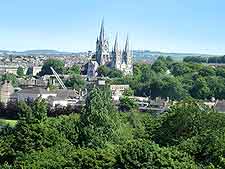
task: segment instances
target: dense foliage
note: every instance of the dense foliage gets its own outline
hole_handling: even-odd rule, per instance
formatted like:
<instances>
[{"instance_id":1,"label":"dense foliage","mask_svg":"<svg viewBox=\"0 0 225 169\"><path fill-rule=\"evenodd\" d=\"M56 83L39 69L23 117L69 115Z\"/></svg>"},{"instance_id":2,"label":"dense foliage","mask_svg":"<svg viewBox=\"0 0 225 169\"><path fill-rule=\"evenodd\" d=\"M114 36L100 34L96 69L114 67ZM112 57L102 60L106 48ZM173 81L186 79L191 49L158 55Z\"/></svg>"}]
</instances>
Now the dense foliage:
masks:
<instances>
[{"instance_id":1,"label":"dense foliage","mask_svg":"<svg viewBox=\"0 0 225 169\"><path fill-rule=\"evenodd\" d=\"M38 99L32 103L19 102L18 107L18 113L19 119L15 127L6 126L0 130L0 164L2 168L107 168L182 168L224 168L225 139L225 114L215 112L194 99L180 102L171 107L168 112L157 116L153 116L148 113L137 112L133 103L125 97L122 106L124 111L118 111L111 102L111 94L107 86L100 88L95 88L90 92L86 101L86 106L80 114L75 113L68 115L53 117L47 117L48 112L47 105L44 100Z\"/></svg>"},{"instance_id":2,"label":"dense foliage","mask_svg":"<svg viewBox=\"0 0 225 169\"><path fill-rule=\"evenodd\" d=\"M2 75L0 78L2 82L7 81L11 82L11 84L15 87L19 86L18 85L18 82L15 74L9 73L5 73L7 74Z\"/></svg>"},{"instance_id":3,"label":"dense foliage","mask_svg":"<svg viewBox=\"0 0 225 169\"><path fill-rule=\"evenodd\" d=\"M194 56L187 56L189 57L185 57L183 60L186 62L201 63L207 63L220 64L224 64L225 62L225 56L220 56L210 57Z\"/></svg>"},{"instance_id":4,"label":"dense foliage","mask_svg":"<svg viewBox=\"0 0 225 169\"><path fill-rule=\"evenodd\" d=\"M183 62L176 62L164 57L159 57L152 65L146 64L134 64L134 76L126 76L114 78L110 83L117 84L129 84L131 88L136 96L151 96L152 98L161 97L166 99L168 97L173 100L181 100L187 98L202 99L202 100L214 98L217 99L225 99L225 67L214 67L207 65L195 63Z\"/></svg>"},{"instance_id":5,"label":"dense foliage","mask_svg":"<svg viewBox=\"0 0 225 169\"><path fill-rule=\"evenodd\" d=\"M17 71L17 75L20 77L22 77L26 74L24 74L24 71L23 67L18 67Z\"/></svg>"},{"instance_id":6,"label":"dense foliage","mask_svg":"<svg viewBox=\"0 0 225 169\"><path fill-rule=\"evenodd\" d=\"M116 69L112 68L114 69L111 69L108 67L104 65L100 66L99 66L97 70L98 76L102 77L103 76L111 78L122 78L123 74L120 70Z\"/></svg>"},{"instance_id":7,"label":"dense foliage","mask_svg":"<svg viewBox=\"0 0 225 169\"><path fill-rule=\"evenodd\" d=\"M70 76L65 82L66 87L73 89L80 90L78 89L82 89L84 88L86 83L84 79L79 75L75 74L74 74Z\"/></svg>"},{"instance_id":8,"label":"dense foliage","mask_svg":"<svg viewBox=\"0 0 225 169\"><path fill-rule=\"evenodd\" d=\"M64 71L64 62L62 60L54 59L48 59L44 64L40 73L38 73L42 76L46 75L50 75L53 74L51 68L52 67L58 74L62 74Z\"/></svg>"},{"instance_id":9,"label":"dense foliage","mask_svg":"<svg viewBox=\"0 0 225 169\"><path fill-rule=\"evenodd\" d=\"M131 88L125 92L124 97L120 98L120 103L116 108L111 99L111 93L108 86L98 88L94 87L88 94L84 108L78 114L76 110L68 108L56 111L49 110L45 101L39 98L32 103L20 102L17 104L9 103L6 107L0 104L0 115L6 118L12 112L13 118L18 119L15 126L4 125L1 121L0 136L0 168L51 168L55 169L66 168L90 168L139 169L152 168L150 169L167 168L191 168L195 169L200 168L206 169L221 168L225 168L225 114L218 112L206 106L199 100L192 99L209 99L212 97L224 99L225 95L225 68L221 67L211 67L198 64L183 62L175 62L169 58L160 57L153 65L141 64L134 65L134 76L115 76L109 83L130 84ZM128 97L134 93L139 96L164 97L169 97L174 100L181 100L170 107L168 111L158 115L153 115L150 113L138 112L136 103ZM79 76L79 67L74 67L67 71L71 76L73 83L68 81L68 85L74 88L80 88L79 83L75 77ZM103 73L103 76L110 76L103 66L99 71Z\"/></svg>"}]
</instances>

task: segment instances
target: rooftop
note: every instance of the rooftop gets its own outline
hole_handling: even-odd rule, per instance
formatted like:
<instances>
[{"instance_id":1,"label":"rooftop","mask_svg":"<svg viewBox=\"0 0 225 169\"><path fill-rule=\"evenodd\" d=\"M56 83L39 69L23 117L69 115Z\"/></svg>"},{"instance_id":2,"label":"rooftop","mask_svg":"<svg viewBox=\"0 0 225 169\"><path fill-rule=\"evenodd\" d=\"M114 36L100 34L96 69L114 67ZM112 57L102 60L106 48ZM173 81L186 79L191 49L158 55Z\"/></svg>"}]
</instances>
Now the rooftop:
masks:
<instances>
[{"instance_id":1,"label":"rooftop","mask_svg":"<svg viewBox=\"0 0 225 169\"><path fill-rule=\"evenodd\" d=\"M38 87L31 87L33 88L29 88L23 89L17 92L17 93L26 94L53 94L56 92L52 92L42 88Z\"/></svg>"}]
</instances>

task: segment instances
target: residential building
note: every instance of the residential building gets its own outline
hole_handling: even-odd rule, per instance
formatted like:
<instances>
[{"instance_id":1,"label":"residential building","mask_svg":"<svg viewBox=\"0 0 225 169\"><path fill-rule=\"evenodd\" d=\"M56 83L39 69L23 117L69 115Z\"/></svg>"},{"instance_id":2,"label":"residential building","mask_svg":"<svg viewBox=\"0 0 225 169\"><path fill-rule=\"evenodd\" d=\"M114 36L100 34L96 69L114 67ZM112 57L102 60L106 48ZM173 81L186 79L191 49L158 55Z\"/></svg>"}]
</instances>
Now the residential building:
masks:
<instances>
[{"instance_id":1,"label":"residential building","mask_svg":"<svg viewBox=\"0 0 225 169\"><path fill-rule=\"evenodd\" d=\"M14 92L14 88L10 82L11 81L5 81L3 85L1 86L0 91L0 102L4 103L5 104L6 104L10 101L12 100L12 96Z\"/></svg>"},{"instance_id":2,"label":"residential building","mask_svg":"<svg viewBox=\"0 0 225 169\"><path fill-rule=\"evenodd\" d=\"M38 98L46 99L51 96L55 97L58 95L55 92L49 91L45 89L38 87L32 87L24 89L23 89L15 93L14 94L15 98L16 96L17 101L33 101L37 99Z\"/></svg>"},{"instance_id":3,"label":"residential building","mask_svg":"<svg viewBox=\"0 0 225 169\"><path fill-rule=\"evenodd\" d=\"M129 85L110 85L110 88L112 93L112 97L113 101L119 101L119 99L123 94L125 91L129 89Z\"/></svg>"}]
</instances>

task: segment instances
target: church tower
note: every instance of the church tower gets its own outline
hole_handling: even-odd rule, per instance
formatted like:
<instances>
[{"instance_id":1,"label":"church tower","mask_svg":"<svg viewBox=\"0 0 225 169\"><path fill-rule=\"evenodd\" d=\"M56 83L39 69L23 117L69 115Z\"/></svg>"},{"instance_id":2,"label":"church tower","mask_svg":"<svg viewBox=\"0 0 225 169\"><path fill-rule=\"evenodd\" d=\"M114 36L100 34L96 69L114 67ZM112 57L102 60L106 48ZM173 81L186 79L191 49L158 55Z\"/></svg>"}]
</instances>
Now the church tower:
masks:
<instances>
[{"instance_id":1,"label":"church tower","mask_svg":"<svg viewBox=\"0 0 225 169\"><path fill-rule=\"evenodd\" d=\"M132 54L129 48L129 38L127 34L127 38L125 43L125 47L122 54L122 59L121 70L126 74L133 74L133 67L132 58Z\"/></svg>"},{"instance_id":2,"label":"church tower","mask_svg":"<svg viewBox=\"0 0 225 169\"><path fill-rule=\"evenodd\" d=\"M130 64L131 62L131 53L129 49L129 38L128 35L125 43L125 47L122 54L122 64Z\"/></svg>"},{"instance_id":3,"label":"church tower","mask_svg":"<svg viewBox=\"0 0 225 169\"><path fill-rule=\"evenodd\" d=\"M118 34L117 32L116 36L113 50L112 51L112 65L111 63L112 68L120 69L121 65L121 52L118 47Z\"/></svg>"},{"instance_id":4,"label":"church tower","mask_svg":"<svg viewBox=\"0 0 225 169\"><path fill-rule=\"evenodd\" d=\"M96 61L97 61L99 65L104 65L109 64L110 60L111 62L109 51L109 45L108 40L106 40L104 29L104 20L102 20L100 34L98 38L97 37L96 46Z\"/></svg>"}]
</instances>

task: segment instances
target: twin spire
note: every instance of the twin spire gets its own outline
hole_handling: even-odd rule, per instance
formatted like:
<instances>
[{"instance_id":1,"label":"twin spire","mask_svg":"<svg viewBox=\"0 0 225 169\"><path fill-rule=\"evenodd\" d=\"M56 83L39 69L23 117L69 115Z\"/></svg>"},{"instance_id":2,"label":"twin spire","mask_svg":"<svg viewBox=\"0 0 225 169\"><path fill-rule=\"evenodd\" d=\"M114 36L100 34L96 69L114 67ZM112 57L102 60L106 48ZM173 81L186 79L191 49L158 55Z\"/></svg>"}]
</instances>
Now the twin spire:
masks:
<instances>
[{"instance_id":1,"label":"twin spire","mask_svg":"<svg viewBox=\"0 0 225 169\"><path fill-rule=\"evenodd\" d=\"M113 50L114 52L119 51L118 42L118 33L116 33L115 42L114 41L114 46ZM126 40L125 45L124 52L129 52L129 38L128 34Z\"/></svg>"},{"instance_id":2,"label":"twin spire","mask_svg":"<svg viewBox=\"0 0 225 169\"><path fill-rule=\"evenodd\" d=\"M125 46L123 50L120 50L118 43L118 33L116 33L114 45L112 48L112 52L109 51L109 44L107 39L106 39L104 27L104 18L101 23L101 27L99 36L97 37L96 48L96 60L99 65L106 65L116 69L120 70L126 74L132 74L133 72L132 58L131 54L132 55L129 48L129 38L128 35L125 42Z\"/></svg>"},{"instance_id":3,"label":"twin spire","mask_svg":"<svg viewBox=\"0 0 225 169\"><path fill-rule=\"evenodd\" d=\"M125 52L129 52L129 36L127 34L127 37L125 45Z\"/></svg>"},{"instance_id":4,"label":"twin spire","mask_svg":"<svg viewBox=\"0 0 225 169\"><path fill-rule=\"evenodd\" d=\"M103 17L101 24L101 26L99 38L97 36L97 41L104 42L105 38L104 22L104 18ZM113 50L116 51L120 50L119 49L118 44L118 33L116 33L115 41ZM127 52L129 52L129 38L128 34L126 40L125 45L125 47L124 51Z\"/></svg>"},{"instance_id":5,"label":"twin spire","mask_svg":"<svg viewBox=\"0 0 225 169\"><path fill-rule=\"evenodd\" d=\"M116 33L115 41L114 46L114 50L115 52L119 50L118 45L118 33Z\"/></svg>"},{"instance_id":6,"label":"twin spire","mask_svg":"<svg viewBox=\"0 0 225 169\"><path fill-rule=\"evenodd\" d=\"M99 40L100 42L104 42L105 38L104 25L104 19L102 19L101 27Z\"/></svg>"}]
</instances>

